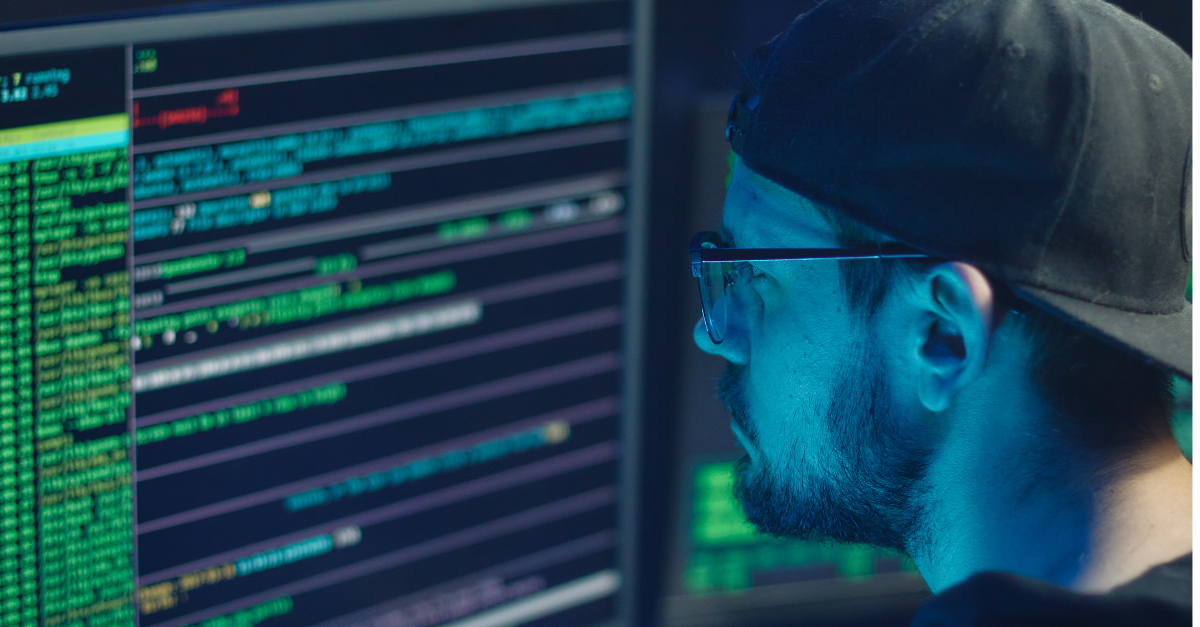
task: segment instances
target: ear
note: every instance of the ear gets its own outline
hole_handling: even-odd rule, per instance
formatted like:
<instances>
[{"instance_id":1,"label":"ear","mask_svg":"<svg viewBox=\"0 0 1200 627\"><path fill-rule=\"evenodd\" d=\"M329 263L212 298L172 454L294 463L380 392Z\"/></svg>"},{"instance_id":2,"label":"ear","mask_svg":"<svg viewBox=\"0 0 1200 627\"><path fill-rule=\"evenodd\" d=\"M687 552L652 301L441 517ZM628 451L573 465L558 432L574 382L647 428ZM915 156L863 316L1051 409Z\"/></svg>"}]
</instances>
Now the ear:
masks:
<instances>
[{"instance_id":1,"label":"ear","mask_svg":"<svg viewBox=\"0 0 1200 627\"><path fill-rule=\"evenodd\" d=\"M930 411L939 412L947 408L957 393L979 377L985 366L992 333L995 301L992 285L977 267L961 262L947 262L931 268L918 287L918 302L924 310L917 343L917 391L920 402Z\"/></svg>"}]
</instances>

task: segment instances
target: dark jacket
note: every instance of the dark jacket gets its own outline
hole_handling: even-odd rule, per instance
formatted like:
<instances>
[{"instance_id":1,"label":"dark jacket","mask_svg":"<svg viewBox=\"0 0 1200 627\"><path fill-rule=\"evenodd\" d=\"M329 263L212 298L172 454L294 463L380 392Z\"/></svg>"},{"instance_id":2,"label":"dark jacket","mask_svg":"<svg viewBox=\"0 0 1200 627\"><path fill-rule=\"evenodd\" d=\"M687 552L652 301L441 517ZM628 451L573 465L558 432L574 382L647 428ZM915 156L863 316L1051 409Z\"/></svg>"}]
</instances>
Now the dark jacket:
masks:
<instances>
[{"instance_id":1,"label":"dark jacket","mask_svg":"<svg viewBox=\"0 0 1200 627\"><path fill-rule=\"evenodd\" d=\"M1144 625L1157 627L1188 626L1192 625L1192 558L1190 554L1151 569L1136 579L1105 594L1084 594L1040 580L1004 573L993 572L977 574L927 601L916 614L911 627L1121 627Z\"/></svg>"}]
</instances>

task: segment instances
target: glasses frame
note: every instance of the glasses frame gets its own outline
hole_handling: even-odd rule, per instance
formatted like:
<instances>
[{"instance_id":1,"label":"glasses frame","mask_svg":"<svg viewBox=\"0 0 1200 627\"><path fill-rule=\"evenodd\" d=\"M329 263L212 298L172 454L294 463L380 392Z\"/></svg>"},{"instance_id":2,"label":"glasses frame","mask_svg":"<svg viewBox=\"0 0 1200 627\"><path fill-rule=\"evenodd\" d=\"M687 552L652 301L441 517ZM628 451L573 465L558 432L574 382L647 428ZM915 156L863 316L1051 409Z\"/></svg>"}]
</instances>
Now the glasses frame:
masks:
<instances>
[{"instance_id":1,"label":"glasses frame","mask_svg":"<svg viewBox=\"0 0 1200 627\"><path fill-rule=\"evenodd\" d=\"M888 242L870 246L826 248L739 248L726 246L719 232L703 231L693 235L689 248L692 276L696 278L701 297L702 315L711 341L718 345L724 340L724 331L716 331L712 316L711 307L704 284L703 264L755 261L884 259L902 259L929 258L934 257L902 243ZM723 272L722 285L730 285L727 272Z\"/></svg>"}]
</instances>

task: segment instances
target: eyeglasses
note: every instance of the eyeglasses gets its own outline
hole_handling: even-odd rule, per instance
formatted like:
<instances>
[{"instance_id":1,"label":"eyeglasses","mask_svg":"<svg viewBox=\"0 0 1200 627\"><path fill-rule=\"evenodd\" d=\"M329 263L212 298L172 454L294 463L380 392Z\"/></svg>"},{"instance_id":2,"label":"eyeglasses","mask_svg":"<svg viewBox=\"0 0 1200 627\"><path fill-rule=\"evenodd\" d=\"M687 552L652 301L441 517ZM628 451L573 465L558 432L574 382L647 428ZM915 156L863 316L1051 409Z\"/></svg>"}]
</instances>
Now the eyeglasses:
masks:
<instances>
[{"instance_id":1,"label":"eyeglasses","mask_svg":"<svg viewBox=\"0 0 1200 627\"><path fill-rule=\"evenodd\" d=\"M698 281L704 321L710 338L714 344L721 344L726 334L731 304L750 269L744 261L807 260L891 259L926 258L931 256L905 245L897 243L885 243L875 246L840 248L761 249L728 247L717 232L700 232L693 237L690 246L690 257L693 275Z\"/></svg>"}]
</instances>

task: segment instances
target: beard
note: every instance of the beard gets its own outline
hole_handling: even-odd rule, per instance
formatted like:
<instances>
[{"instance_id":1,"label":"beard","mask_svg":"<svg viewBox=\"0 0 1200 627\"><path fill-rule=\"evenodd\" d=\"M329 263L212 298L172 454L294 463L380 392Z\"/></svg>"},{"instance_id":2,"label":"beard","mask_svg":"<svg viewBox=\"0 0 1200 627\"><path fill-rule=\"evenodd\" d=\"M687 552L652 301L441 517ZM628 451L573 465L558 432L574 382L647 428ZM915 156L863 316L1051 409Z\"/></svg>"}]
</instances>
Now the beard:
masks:
<instances>
[{"instance_id":1,"label":"beard","mask_svg":"<svg viewBox=\"0 0 1200 627\"><path fill-rule=\"evenodd\" d=\"M824 416L823 427L830 430L829 451L806 449L798 433L786 433L779 437L790 438L783 450L791 452L785 459L771 459L759 444L762 435L756 427L743 389L743 368L730 364L718 383L719 396L731 413L735 423L759 454L755 465L747 454L737 463L734 491L748 519L761 534L805 539L826 538L841 542L863 543L909 553L922 519L919 504L930 453L900 432L890 405L890 395L878 361L870 358L866 350L855 350L834 378L833 393L826 408L801 407L798 416L808 410L808 421Z\"/></svg>"}]
</instances>

